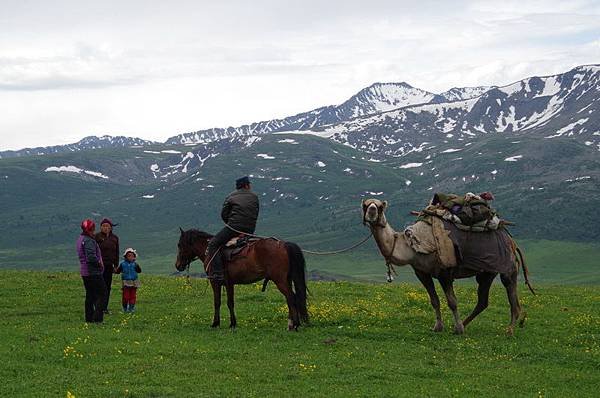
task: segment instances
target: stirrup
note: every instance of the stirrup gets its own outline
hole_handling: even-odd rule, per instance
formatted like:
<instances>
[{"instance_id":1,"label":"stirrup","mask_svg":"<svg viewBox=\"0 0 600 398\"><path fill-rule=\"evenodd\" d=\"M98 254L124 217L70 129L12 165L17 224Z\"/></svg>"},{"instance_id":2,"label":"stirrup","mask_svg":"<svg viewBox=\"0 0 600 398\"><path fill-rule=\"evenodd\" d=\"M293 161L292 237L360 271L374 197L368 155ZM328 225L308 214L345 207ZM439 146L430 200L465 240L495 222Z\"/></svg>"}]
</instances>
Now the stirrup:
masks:
<instances>
[{"instance_id":1,"label":"stirrup","mask_svg":"<svg viewBox=\"0 0 600 398\"><path fill-rule=\"evenodd\" d=\"M212 280L219 282L224 282L224 274L221 272L215 272L207 276L207 279Z\"/></svg>"}]
</instances>

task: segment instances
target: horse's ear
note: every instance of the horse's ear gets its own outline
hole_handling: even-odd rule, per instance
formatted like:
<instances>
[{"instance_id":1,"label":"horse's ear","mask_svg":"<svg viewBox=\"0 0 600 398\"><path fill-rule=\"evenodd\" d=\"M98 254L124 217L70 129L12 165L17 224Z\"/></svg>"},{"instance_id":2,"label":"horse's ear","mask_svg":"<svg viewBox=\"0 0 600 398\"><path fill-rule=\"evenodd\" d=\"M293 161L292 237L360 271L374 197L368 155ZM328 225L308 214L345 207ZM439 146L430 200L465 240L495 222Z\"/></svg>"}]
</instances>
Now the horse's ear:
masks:
<instances>
[{"instance_id":1,"label":"horse's ear","mask_svg":"<svg viewBox=\"0 0 600 398\"><path fill-rule=\"evenodd\" d=\"M386 199L384 202L383 200L382 207L383 205L383 210L385 210L388 206L388 202Z\"/></svg>"},{"instance_id":2,"label":"horse's ear","mask_svg":"<svg viewBox=\"0 0 600 398\"><path fill-rule=\"evenodd\" d=\"M180 226L179 228L181 232L182 235L184 232L184 231Z\"/></svg>"}]
</instances>

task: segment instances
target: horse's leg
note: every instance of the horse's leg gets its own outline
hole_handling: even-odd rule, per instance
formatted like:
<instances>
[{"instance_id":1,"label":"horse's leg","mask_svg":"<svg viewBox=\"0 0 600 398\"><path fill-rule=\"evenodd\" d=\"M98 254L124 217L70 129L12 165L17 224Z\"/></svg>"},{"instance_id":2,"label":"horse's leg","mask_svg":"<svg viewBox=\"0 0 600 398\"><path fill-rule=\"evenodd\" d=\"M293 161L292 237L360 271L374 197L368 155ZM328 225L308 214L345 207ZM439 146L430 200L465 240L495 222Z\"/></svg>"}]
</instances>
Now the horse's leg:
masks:
<instances>
[{"instance_id":1,"label":"horse's leg","mask_svg":"<svg viewBox=\"0 0 600 398\"><path fill-rule=\"evenodd\" d=\"M296 310L295 299L291 287L286 278L280 278L277 280L273 280L279 290L286 298L287 303L288 307L288 330L297 330L300 323L299 318L298 311Z\"/></svg>"},{"instance_id":2,"label":"horse's leg","mask_svg":"<svg viewBox=\"0 0 600 398\"><path fill-rule=\"evenodd\" d=\"M447 299L448 306L452 312L454 319L454 334L464 334L464 328L463 324L460 319L457 307L457 300L453 288L453 279L450 277L439 277L440 284L441 284Z\"/></svg>"},{"instance_id":3,"label":"horse's leg","mask_svg":"<svg viewBox=\"0 0 600 398\"><path fill-rule=\"evenodd\" d=\"M508 298L510 304L511 310L511 321L507 329L507 334L512 336L514 333L514 327L518 319L521 312L520 303L519 305L517 290L517 282L518 270L516 270L512 273L507 275L503 274L500 275L502 283L506 289Z\"/></svg>"},{"instance_id":4,"label":"horse's leg","mask_svg":"<svg viewBox=\"0 0 600 398\"><path fill-rule=\"evenodd\" d=\"M489 295L490 288L494 279L497 274L495 273L483 272L476 275L476 279L478 283L478 300L476 305L471 314L462 322L465 327L479 314L488 307Z\"/></svg>"},{"instance_id":5,"label":"horse's leg","mask_svg":"<svg viewBox=\"0 0 600 398\"><path fill-rule=\"evenodd\" d=\"M436 291L434 283L431 275L415 270L415 273L417 277L426 289L430 298L431 304L435 312L436 318L436 322L432 330L435 332L441 332L444 326L442 320L440 308L440 301Z\"/></svg>"},{"instance_id":6,"label":"horse's leg","mask_svg":"<svg viewBox=\"0 0 600 398\"><path fill-rule=\"evenodd\" d=\"M221 286L219 282L211 280L211 286L213 290L214 313L213 320L211 327L215 328L220 326L220 316L221 294Z\"/></svg>"},{"instance_id":7,"label":"horse's leg","mask_svg":"<svg viewBox=\"0 0 600 398\"><path fill-rule=\"evenodd\" d=\"M234 284L232 283L227 283L226 285L227 299L227 304L230 314L230 327L231 329L235 329L237 323L235 314L234 309Z\"/></svg>"}]
</instances>

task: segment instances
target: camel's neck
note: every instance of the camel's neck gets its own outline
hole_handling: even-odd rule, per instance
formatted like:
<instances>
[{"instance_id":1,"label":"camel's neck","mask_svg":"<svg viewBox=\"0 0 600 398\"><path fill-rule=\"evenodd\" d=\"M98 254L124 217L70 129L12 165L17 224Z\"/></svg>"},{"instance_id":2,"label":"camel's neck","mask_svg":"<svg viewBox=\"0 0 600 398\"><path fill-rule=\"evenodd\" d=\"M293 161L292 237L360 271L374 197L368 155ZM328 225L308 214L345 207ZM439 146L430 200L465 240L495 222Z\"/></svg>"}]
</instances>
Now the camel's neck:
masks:
<instances>
[{"instance_id":1,"label":"camel's neck","mask_svg":"<svg viewBox=\"0 0 600 398\"><path fill-rule=\"evenodd\" d=\"M390 225L389 223L385 222L385 226L370 226L372 233L383 256L389 261L396 265L405 265L409 264L413 261L415 253L407 244L403 233L396 232Z\"/></svg>"}]
</instances>

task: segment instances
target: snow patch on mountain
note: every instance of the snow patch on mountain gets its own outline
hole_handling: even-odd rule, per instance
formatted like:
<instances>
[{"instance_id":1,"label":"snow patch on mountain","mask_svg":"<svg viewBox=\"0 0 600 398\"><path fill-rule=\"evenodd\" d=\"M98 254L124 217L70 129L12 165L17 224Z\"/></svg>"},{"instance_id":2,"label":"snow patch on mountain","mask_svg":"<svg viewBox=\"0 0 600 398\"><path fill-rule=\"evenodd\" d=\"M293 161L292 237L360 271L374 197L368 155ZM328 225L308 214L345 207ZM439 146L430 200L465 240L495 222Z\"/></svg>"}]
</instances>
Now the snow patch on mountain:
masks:
<instances>
[{"instance_id":1,"label":"snow patch on mountain","mask_svg":"<svg viewBox=\"0 0 600 398\"><path fill-rule=\"evenodd\" d=\"M72 165L66 166L54 166L48 167L43 171L48 172L67 172L81 174L81 173L100 178L105 179L109 179L109 177L101 173L82 169Z\"/></svg>"},{"instance_id":2,"label":"snow patch on mountain","mask_svg":"<svg viewBox=\"0 0 600 398\"><path fill-rule=\"evenodd\" d=\"M511 162L515 162L524 157L521 155L516 155L514 156L505 158L504 161Z\"/></svg>"},{"instance_id":3,"label":"snow patch on mountain","mask_svg":"<svg viewBox=\"0 0 600 398\"><path fill-rule=\"evenodd\" d=\"M558 80L558 76L551 76L541 80L545 81L544 82L544 87L543 91L539 94L538 94L533 98L548 96L553 96L559 93L561 88L561 84Z\"/></svg>"},{"instance_id":4,"label":"snow patch on mountain","mask_svg":"<svg viewBox=\"0 0 600 398\"><path fill-rule=\"evenodd\" d=\"M406 163L408 164L404 164L400 166L398 167L402 169L414 168L422 166L423 163Z\"/></svg>"},{"instance_id":5,"label":"snow patch on mountain","mask_svg":"<svg viewBox=\"0 0 600 398\"><path fill-rule=\"evenodd\" d=\"M441 153L451 153L455 152L462 151L462 149L455 148L451 148L440 152Z\"/></svg>"},{"instance_id":6,"label":"snow patch on mountain","mask_svg":"<svg viewBox=\"0 0 600 398\"><path fill-rule=\"evenodd\" d=\"M546 138L551 138L560 137L565 134L571 135L571 134L573 130L576 126L582 125L588 121L589 120L588 118L584 118L570 124L558 130L555 134L543 137Z\"/></svg>"},{"instance_id":7,"label":"snow patch on mountain","mask_svg":"<svg viewBox=\"0 0 600 398\"><path fill-rule=\"evenodd\" d=\"M580 176L582 177L578 177L570 179L564 180L567 182L572 182L584 180L591 179L591 176Z\"/></svg>"},{"instance_id":8,"label":"snow patch on mountain","mask_svg":"<svg viewBox=\"0 0 600 398\"><path fill-rule=\"evenodd\" d=\"M481 96L484 93L495 87L496 86L481 86L477 87L471 87L453 88L439 95L449 102L465 100L470 99Z\"/></svg>"},{"instance_id":9,"label":"snow patch on mountain","mask_svg":"<svg viewBox=\"0 0 600 398\"><path fill-rule=\"evenodd\" d=\"M279 142L277 143L287 143L297 145L298 143L298 142L292 139L282 139L277 141Z\"/></svg>"}]
</instances>

